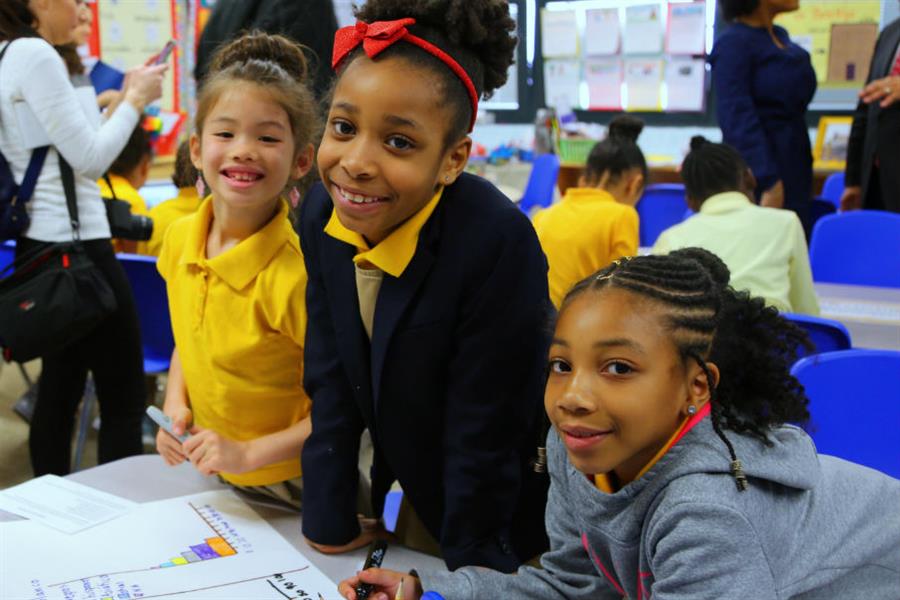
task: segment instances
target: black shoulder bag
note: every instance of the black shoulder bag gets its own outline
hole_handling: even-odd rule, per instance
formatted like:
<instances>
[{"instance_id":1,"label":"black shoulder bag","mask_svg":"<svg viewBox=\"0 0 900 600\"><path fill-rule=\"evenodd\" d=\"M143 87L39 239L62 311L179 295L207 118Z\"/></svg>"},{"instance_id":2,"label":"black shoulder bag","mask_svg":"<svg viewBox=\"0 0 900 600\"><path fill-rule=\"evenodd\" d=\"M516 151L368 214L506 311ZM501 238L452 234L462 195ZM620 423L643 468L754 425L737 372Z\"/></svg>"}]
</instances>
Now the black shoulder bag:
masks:
<instances>
[{"instance_id":1,"label":"black shoulder bag","mask_svg":"<svg viewBox=\"0 0 900 600\"><path fill-rule=\"evenodd\" d=\"M62 349L86 335L117 307L115 296L105 277L86 253L80 241L78 212L75 191L74 175L70 166L60 154L59 163L73 235L72 242L54 243L20 256L0 274L0 346L7 361L24 362Z\"/></svg>"}]
</instances>

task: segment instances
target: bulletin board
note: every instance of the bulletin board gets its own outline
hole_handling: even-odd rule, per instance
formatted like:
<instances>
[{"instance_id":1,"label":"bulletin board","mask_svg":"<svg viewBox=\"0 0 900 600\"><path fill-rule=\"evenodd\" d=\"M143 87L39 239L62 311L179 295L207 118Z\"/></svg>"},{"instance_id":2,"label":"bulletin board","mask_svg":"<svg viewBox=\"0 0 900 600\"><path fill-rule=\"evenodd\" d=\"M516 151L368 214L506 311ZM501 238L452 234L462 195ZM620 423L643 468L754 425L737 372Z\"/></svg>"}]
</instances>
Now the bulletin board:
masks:
<instances>
[{"instance_id":1,"label":"bulletin board","mask_svg":"<svg viewBox=\"0 0 900 600\"><path fill-rule=\"evenodd\" d=\"M875 43L882 22L884 0L804 0L797 11L780 15L776 19L776 23L787 30L792 40L809 52L818 80L817 92L810 106L811 110L832 110L851 109L855 106L857 98L856 94L866 80Z\"/></svg>"},{"instance_id":2,"label":"bulletin board","mask_svg":"<svg viewBox=\"0 0 900 600\"><path fill-rule=\"evenodd\" d=\"M544 3L540 13L541 46L546 104L564 114L573 110L685 113L701 113L705 112L708 87L707 53L711 50L716 1L620 0L588 0L566 2L550 0Z\"/></svg>"}]
</instances>

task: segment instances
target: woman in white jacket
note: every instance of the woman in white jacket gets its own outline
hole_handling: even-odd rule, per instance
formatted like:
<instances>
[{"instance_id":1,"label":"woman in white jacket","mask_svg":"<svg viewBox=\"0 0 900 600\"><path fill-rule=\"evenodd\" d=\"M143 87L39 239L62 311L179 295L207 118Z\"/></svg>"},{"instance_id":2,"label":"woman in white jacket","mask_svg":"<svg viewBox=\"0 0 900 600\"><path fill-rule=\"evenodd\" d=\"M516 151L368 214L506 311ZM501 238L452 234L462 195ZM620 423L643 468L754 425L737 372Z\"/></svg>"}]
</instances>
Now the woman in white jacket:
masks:
<instances>
[{"instance_id":1,"label":"woman in white jacket","mask_svg":"<svg viewBox=\"0 0 900 600\"><path fill-rule=\"evenodd\" d=\"M129 73L122 104L103 122L96 108L96 101L79 101L64 63L53 46L71 41L82 0L4 0L0 6L0 146L16 180L21 181L34 146L51 145L28 208L31 224L17 242L17 254L73 238L59 166L60 154L74 170L81 239L88 255L106 277L115 294L118 308L88 335L65 348L43 357L38 396L31 424L29 445L35 476L50 473L62 475L69 472L71 440L77 406L83 394L88 370L93 374L102 417L98 454L101 463L142 452L141 421L145 398L141 349L136 309L129 284L110 244L110 230L96 181L120 153L146 105L160 97L165 66L140 67Z\"/></svg>"}]
</instances>

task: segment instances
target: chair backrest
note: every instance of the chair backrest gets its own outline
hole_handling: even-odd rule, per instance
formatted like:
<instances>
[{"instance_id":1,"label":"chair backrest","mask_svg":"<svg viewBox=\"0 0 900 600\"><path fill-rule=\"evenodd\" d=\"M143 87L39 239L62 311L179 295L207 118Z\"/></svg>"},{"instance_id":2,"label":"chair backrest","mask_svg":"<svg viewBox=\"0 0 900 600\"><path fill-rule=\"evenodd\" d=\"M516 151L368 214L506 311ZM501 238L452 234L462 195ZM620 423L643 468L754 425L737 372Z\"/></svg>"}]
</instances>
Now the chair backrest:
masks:
<instances>
[{"instance_id":1,"label":"chair backrest","mask_svg":"<svg viewBox=\"0 0 900 600\"><path fill-rule=\"evenodd\" d=\"M791 371L804 387L810 402L811 423L808 429L820 453L832 455L876 469L896 478L900 478L900 352L884 350L847 350L806 357L796 362Z\"/></svg>"},{"instance_id":2,"label":"chair backrest","mask_svg":"<svg viewBox=\"0 0 900 600\"><path fill-rule=\"evenodd\" d=\"M13 263L15 258L15 241L11 240L8 240L0 244L0 272L6 269L9 265Z\"/></svg>"},{"instance_id":3,"label":"chair backrest","mask_svg":"<svg viewBox=\"0 0 900 600\"><path fill-rule=\"evenodd\" d=\"M559 157L554 154L544 154L535 158L524 194L518 204L520 209L527 214L535 207L547 207L553 202L554 194L554 189L556 185L560 167Z\"/></svg>"},{"instance_id":4,"label":"chair backrest","mask_svg":"<svg viewBox=\"0 0 900 600\"><path fill-rule=\"evenodd\" d=\"M864 210L824 216L814 225L810 246L810 260L814 281L823 282L900 288L900 215L884 211Z\"/></svg>"},{"instance_id":5,"label":"chair backrest","mask_svg":"<svg viewBox=\"0 0 900 600\"><path fill-rule=\"evenodd\" d=\"M821 197L835 205L837 211L840 209L840 202L845 186L844 172L837 172L828 176L824 183Z\"/></svg>"},{"instance_id":6,"label":"chair backrest","mask_svg":"<svg viewBox=\"0 0 900 600\"><path fill-rule=\"evenodd\" d=\"M852 344L849 332L843 324L838 321L807 315L792 313L781 313L784 317L805 330L815 347L813 351L809 352L803 347L798 348L797 358L801 358L809 355L851 349Z\"/></svg>"},{"instance_id":7,"label":"chair backrest","mask_svg":"<svg viewBox=\"0 0 900 600\"><path fill-rule=\"evenodd\" d=\"M639 245L643 247L652 246L660 234L666 229L683 221L688 211L685 189L683 184L655 184L647 186L636 206L639 217Z\"/></svg>"},{"instance_id":8,"label":"chair backrest","mask_svg":"<svg viewBox=\"0 0 900 600\"><path fill-rule=\"evenodd\" d=\"M174 342L170 319L165 282L157 270L155 257L119 253L118 258L124 269L132 288L139 316L145 371L149 373L167 371L174 347Z\"/></svg>"}]
</instances>

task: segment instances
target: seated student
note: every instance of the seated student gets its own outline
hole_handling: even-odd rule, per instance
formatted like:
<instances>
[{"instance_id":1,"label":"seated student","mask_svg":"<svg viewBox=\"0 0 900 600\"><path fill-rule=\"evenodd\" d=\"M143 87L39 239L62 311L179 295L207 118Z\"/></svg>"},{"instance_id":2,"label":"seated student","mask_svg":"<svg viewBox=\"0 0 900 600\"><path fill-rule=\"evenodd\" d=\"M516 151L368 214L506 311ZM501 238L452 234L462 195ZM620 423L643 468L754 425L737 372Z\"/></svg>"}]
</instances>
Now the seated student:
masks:
<instances>
[{"instance_id":1,"label":"seated student","mask_svg":"<svg viewBox=\"0 0 900 600\"><path fill-rule=\"evenodd\" d=\"M731 282L735 289L745 289L783 311L819 315L819 305L815 294L803 226L795 212L755 205L750 199L756 184L751 171L739 153L728 145L711 143L698 135L691 140L691 150L683 162L681 174L685 184L689 206L698 213L687 220L664 231L651 250L657 254L681 247L694 246L705 248L722 258L732 274Z\"/></svg>"},{"instance_id":2,"label":"seated student","mask_svg":"<svg viewBox=\"0 0 900 600\"><path fill-rule=\"evenodd\" d=\"M622 259L579 283L563 301L550 350L545 406L553 428L546 440L551 484L546 521L552 549L541 557L542 568L522 567L514 577L485 569L464 568L452 573L419 570L419 578L387 570L368 570L339 584L342 596L354 600L353 588L360 580L376 585L376 592L392 599L402 578L404 600L418 600L423 588L434 590L448 600L523 599L717 598L767 600L795 598L896 598L900 585L900 482L876 471L818 453L804 430L785 423L808 420L808 400L789 370L794 357L773 348L794 348L807 337L763 301L729 287L727 267L711 253L693 247L666 255Z\"/></svg>"},{"instance_id":3,"label":"seated student","mask_svg":"<svg viewBox=\"0 0 900 600\"><path fill-rule=\"evenodd\" d=\"M126 202L130 205L132 216L149 216L149 211L145 201L137 191L147 182L153 154L151 147L149 134L139 122L122 151L109 168L107 176L98 180L102 197L106 200L115 199ZM116 252L144 253L144 243L131 238L115 237L117 231L113 231L114 238L113 243ZM111 223L114 229L116 223Z\"/></svg>"},{"instance_id":4,"label":"seated student","mask_svg":"<svg viewBox=\"0 0 900 600\"><path fill-rule=\"evenodd\" d=\"M185 141L180 144L176 153L175 170L172 176L172 181L178 189L177 196L162 202L153 207L149 213L153 223L153 232L144 249L146 254L158 256L166 231L171 224L182 217L194 214L199 207L205 193L205 184L191 161L189 144Z\"/></svg>"},{"instance_id":5,"label":"seated student","mask_svg":"<svg viewBox=\"0 0 900 600\"><path fill-rule=\"evenodd\" d=\"M548 479L532 468L541 426L541 366L548 339L543 326L552 309L547 293L546 262L530 221L487 181L464 172L479 98L504 84L516 45L507 2L496 0L369 0L356 12L360 22L337 32L334 59L338 74L317 161L321 178L301 204L300 238L309 276L307 303L309 314L304 384L312 400L312 432L303 449L304 495L303 533L314 548L329 554L366 545L380 531L360 528L356 509L360 436L367 428L373 441L372 502L377 515L394 480L402 485L410 526L399 536L405 544L440 553L450 568L479 564L511 572L547 547L542 521Z\"/></svg>"},{"instance_id":6,"label":"seated student","mask_svg":"<svg viewBox=\"0 0 900 600\"><path fill-rule=\"evenodd\" d=\"M305 292L307 279L299 244L291 224L284 195L312 167L314 138L318 119L316 102L306 82L307 64L301 47L283 37L250 33L220 48L198 99L194 133L190 139L191 157L212 190L195 214L177 221L167 229L157 267L166 281L175 343L163 410L172 420L176 433L193 433L183 444L161 429L157 437L157 449L169 465L189 460L202 475L219 474L228 484L300 508L302 487L300 453L310 430L310 402L302 386L303 346L306 328Z\"/></svg>"},{"instance_id":7,"label":"seated student","mask_svg":"<svg viewBox=\"0 0 900 600\"><path fill-rule=\"evenodd\" d=\"M638 216L634 207L642 194L647 177L647 166L643 153L635 142L643 127L641 119L627 115L621 115L614 118L609 125L607 138L596 144L589 155L584 173L580 178L578 187L568 189L560 202L534 215L533 222L549 264L549 286L551 299L557 308L568 290L577 282L618 258L637 254L639 237Z\"/></svg>"}]
</instances>

